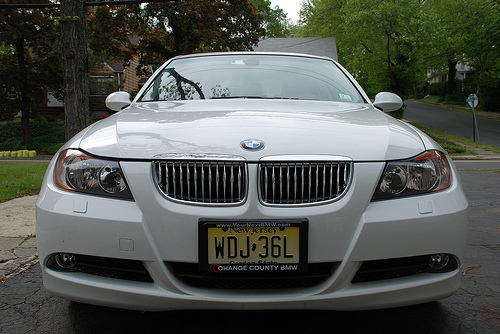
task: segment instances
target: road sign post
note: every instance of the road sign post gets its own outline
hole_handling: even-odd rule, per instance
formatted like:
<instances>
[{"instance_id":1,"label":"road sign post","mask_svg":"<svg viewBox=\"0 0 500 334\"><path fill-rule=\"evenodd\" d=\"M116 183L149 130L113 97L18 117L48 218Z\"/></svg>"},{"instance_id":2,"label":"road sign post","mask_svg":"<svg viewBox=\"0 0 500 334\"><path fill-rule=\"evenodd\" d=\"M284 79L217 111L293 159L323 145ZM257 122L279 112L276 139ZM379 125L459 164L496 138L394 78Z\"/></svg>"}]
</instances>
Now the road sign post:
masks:
<instances>
[{"instance_id":1,"label":"road sign post","mask_svg":"<svg viewBox=\"0 0 500 334\"><path fill-rule=\"evenodd\" d=\"M478 97L474 94L470 94L468 98L466 100L471 107L473 112L473 136L474 142L480 142L477 124L476 116L475 111L475 107L477 107L478 103Z\"/></svg>"}]
</instances>

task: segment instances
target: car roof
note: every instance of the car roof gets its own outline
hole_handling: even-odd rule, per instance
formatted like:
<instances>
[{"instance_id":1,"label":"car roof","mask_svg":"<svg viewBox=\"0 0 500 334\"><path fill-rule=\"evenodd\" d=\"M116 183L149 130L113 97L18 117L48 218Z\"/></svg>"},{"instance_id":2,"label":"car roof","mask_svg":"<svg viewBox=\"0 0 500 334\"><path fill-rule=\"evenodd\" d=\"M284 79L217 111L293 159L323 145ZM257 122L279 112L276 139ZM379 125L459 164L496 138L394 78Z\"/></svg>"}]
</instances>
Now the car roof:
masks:
<instances>
[{"instance_id":1,"label":"car roof","mask_svg":"<svg viewBox=\"0 0 500 334\"><path fill-rule=\"evenodd\" d=\"M327 60L337 62L331 58L322 56L318 56L309 54L295 53L273 52L244 51L235 51L233 52L216 52L200 53L183 55L175 56L170 60L178 59L195 58L199 57L222 56L249 55L258 55L273 56L296 57L300 57L318 59Z\"/></svg>"}]
</instances>

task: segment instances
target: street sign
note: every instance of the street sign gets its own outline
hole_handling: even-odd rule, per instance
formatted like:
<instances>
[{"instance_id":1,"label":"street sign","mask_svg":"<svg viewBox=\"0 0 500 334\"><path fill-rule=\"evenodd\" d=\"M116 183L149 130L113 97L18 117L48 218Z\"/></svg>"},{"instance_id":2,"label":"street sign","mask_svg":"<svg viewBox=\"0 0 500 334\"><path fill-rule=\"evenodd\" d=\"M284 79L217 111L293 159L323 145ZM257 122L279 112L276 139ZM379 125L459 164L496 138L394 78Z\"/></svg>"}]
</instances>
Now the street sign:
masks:
<instances>
[{"instance_id":1,"label":"street sign","mask_svg":"<svg viewBox=\"0 0 500 334\"><path fill-rule=\"evenodd\" d=\"M472 109L473 115L473 136L474 142L478 142L480 141L479 136L477 122L476 118L475 109L474 109L478 104L478 97L474 94L470 94L466 100Z\"/></svg>"},{"instance_id":2,"label":"street sign","mask_svg":"<svg viewBox=\"0 0 500 334\"><path fill-rule=\"evenodd\" d=\"M471 107L473 108L477 107L478 103L478 97L474 94L470 94L466 100Z\"/></svg>"}]
</instances>

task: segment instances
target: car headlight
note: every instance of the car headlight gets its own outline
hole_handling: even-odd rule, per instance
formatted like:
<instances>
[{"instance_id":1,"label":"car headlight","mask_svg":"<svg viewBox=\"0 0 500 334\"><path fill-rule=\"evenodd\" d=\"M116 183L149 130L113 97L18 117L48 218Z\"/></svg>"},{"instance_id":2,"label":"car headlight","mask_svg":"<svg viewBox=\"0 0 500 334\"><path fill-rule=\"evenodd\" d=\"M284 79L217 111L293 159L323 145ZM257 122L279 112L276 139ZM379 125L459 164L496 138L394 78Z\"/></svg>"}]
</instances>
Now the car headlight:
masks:
<instances>
[{"instance_id":1,"label":"car headlight","mask_svg":"<svg viewBox=\"0 0 500 334\"><path fill-rule=\"evenodd\" d=\"M408 160L388 162L382 175L372 199L373 201L422 194L444 190L450 186L451 176L451 169L444 153L437 151L428 151L414 158Z\"/></svg>"},{"instance_id":2,"label":"car headlight","mask_svg":"<svg viewBox=\"0 0 500 334\"><path fill-rule=\"evenodd\" d=\"M60 188L73 191L96 195L116 197L126 199L134 199L129 189L119 164L117 161L95 158L78 150L68 149L60 153L55 166L55 182Z\"/></svg>"}]
</instances>

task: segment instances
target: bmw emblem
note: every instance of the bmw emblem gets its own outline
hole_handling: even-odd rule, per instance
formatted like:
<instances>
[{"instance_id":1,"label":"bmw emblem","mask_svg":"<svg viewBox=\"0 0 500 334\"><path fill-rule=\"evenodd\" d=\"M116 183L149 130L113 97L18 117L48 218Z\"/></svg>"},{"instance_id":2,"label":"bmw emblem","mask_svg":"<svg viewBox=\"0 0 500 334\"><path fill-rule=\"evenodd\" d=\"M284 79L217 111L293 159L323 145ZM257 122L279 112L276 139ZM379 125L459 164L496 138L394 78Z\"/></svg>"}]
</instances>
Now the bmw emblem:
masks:
<instances>
[{"instance_id":1,"label":"bmw emblem","mask_svg":"<svg viewBox=\"0 0 500 334\"><path fill-rule=\"evenodd\" d=\"M260 150L264 148L265 147L265 143L263 141L255 139L246 139L248 140L243 140L241 143L241 147L248 150Z\"/></svg>"}]
</instances>

